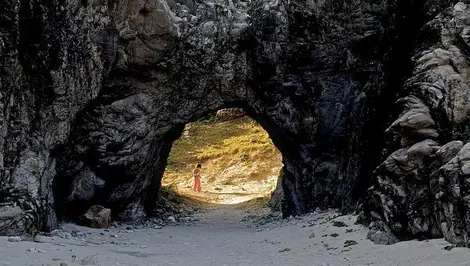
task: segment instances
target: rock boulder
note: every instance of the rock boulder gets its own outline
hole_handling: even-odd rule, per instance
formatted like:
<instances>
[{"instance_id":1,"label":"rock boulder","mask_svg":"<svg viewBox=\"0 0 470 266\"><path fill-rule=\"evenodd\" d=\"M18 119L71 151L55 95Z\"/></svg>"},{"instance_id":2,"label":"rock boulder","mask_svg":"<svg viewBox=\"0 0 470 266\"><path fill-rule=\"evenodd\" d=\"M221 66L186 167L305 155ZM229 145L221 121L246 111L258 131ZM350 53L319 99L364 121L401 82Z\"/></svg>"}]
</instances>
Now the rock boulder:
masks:
<instances>
[{"instance_id":1,"label":"rock boulder","mask_svg":"<svg viewBox=\"0 0 470 266\"><path fill-rule=\"evenodd\" d=\"M111 222L111 210L98 205L93 205L83 216L83 224L89 227L94 228L107 228L110 226Z\"/></svg>"}]
</instances>

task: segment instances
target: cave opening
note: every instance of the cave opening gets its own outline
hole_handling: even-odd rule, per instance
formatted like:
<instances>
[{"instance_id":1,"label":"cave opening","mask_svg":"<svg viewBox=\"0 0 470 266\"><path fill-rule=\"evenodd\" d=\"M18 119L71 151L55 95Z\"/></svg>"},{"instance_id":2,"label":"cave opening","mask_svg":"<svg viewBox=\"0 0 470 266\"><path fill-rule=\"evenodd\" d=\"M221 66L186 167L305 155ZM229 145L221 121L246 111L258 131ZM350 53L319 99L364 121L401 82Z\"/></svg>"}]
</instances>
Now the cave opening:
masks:
<instances>
[{"instance_id":1,"label":"cave opening","mask_svg":"<svg viewBox=\"0 0 470 266\"><path fill-rule=\"evenodd\" d=\"M54 153L58 159L57 172L53 181L54 215L58 221L76 221L82 223L85 213L96 204L111 210L112 219L124 222L133 222L149 216L159 215L162 196L170 189L200 201L212 204L236 204L248 201L271 206L286 216L304 213L303 209L295 208L302 205L301 186L292 184L300 177L295 174L297 167L303 167L299 162L300 156L307 151L296 152L300 139L294 139L291 125L282 127L278 117L264 111L256 101L224 101L210 94L203 98L194 97L168 101L164 104L156 104L155 99L142 95L132 96L111 105L98 106L102 113L96 113L97 106L91 105L80 112L74 124L73 134L66 145ZM191 171L197 163L203 164L202 181L202 194L191 193L193 181ZM235 119L217 118L217 110L243 110L243 115ZM182 156L182 160L175 160L172 154L181 147L187 152L193 152L192 157ZM195 133L202 135L200 143L209 145L183 144ZM225 153L220 153L221 144L231 141L238 146L225 149ZM220 133L212 133L211 143L205 140L212 129L218 129ZM107 121L105 125L97 125L97 121ZM101 94L100 99L107 96Z\"/></svg>"},{"instance_id":2,"label":"cave opening","mask_svg":"<svg viewBox=\"0 0 470 266\"><path fill-rule=\"evenodd\" d=\"M180 137L172 143L171 151L168 157L161 183L160 194L167 195L169 191L183 198L206 204L231 205L249 202L255 202L260 206L267 207L272 195L276 189L279 174L283 165L281 153L273 143L270 137L260 124L248 115L243 109L235 108L225 108L205 116L197 121L186 124ZM201 192L194 191L194 179L191 173L197 164L201 164Z\"/></svg>"}]
</instances>

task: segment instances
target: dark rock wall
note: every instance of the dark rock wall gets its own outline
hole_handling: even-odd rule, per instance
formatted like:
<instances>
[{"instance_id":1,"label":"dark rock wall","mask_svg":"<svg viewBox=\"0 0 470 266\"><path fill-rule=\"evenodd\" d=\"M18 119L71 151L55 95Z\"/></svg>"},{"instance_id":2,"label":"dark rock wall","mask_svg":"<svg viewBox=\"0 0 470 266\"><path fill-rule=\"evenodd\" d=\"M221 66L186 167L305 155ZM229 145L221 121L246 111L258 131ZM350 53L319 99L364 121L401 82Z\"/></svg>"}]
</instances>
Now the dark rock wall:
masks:
<instances>
[{"instance_id":1,"label":"dark rock wall","mask_svg":"<svg viewBox=\"0 0 470 266\"><path fill-rule=\"evenodd\" d=\"M470 92L468 84L469 58L469 48L470 10L465 3L458 3L452 8L448 8L425 23L415 39L416 45L413 51L411 73L398 92L399 98L396 105L399 111L385 132L388 140L384 151L387 157L377 168L374 173L375 184L370 189L370 198L365 212L370 214L372 222L385 221L393 233L403 239L411 237L438 237L443 236L450 242L466 246L470 244L468 236L470 226L468 212L469 206L467 190L468 186L468 172L466 164L468 155L468 129L470 104L469 100Z\"/></svg>"},{"instance_id":2,"label":"dark rock wall","mask_svg":"<svg viewBox=\"0 0 470 266\"><path fill-rule=\"evenodd\" d=\"M97 95L100 90L103 73L103 65L92 37L103 25L96 10L81 8L79 2L51 1L19 1L9 0L0 2L0 72L0 200L1 204L0 231L4 233L16 232L21 233L40 227L53 227L56 221L53 209L52 181L56 173L56 159L51 152L56 148L66 143L72 123L78 111Z\"/></svg>"},{"instance_id":3,"label":"dark rock wall","mask_svg":"<svg viewBox=\"0 0 470 266\"><path fill-rule=\"evenodd\" d=\"M223 108L242 108L265 128L283 155L284 166L281 177L284 216L295 215L321 208L333 207L348 211L363 207L366 221L373 221L400 237L444 235L454 243L466 238L465 172L468 113L468 7L448 1L327 1L205 1L193 2L180 0L74 1L7 0L0 4L1 103L0 174L0 232L32 233L36 230L54 227L57 219L77 219L88 207L99 204L112 209L114 218L139 218L152 211L172 142L180 136L185 124Z\"/></svg>"}]
</instances>

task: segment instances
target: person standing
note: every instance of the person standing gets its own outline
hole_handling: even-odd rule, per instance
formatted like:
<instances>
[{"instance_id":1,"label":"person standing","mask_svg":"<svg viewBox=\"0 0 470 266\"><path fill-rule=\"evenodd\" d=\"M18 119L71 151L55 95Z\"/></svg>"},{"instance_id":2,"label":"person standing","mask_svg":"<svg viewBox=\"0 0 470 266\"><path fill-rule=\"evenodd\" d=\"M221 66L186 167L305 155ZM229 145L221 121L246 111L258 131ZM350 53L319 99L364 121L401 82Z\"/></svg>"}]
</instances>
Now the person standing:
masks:
<instances>
[{"instance_id":1,"label":"person standing","mask_svg":"<svg viewBox=\"0 0 470 266\"><path fill-rule=\"evenodd\" d=\"M201 171L201 164L197 164L196 168L193 170L192 174L194 178L194 186L193 190L199 192L201 192L201 179L200 175Z\"/></svg>"}]
</instances>

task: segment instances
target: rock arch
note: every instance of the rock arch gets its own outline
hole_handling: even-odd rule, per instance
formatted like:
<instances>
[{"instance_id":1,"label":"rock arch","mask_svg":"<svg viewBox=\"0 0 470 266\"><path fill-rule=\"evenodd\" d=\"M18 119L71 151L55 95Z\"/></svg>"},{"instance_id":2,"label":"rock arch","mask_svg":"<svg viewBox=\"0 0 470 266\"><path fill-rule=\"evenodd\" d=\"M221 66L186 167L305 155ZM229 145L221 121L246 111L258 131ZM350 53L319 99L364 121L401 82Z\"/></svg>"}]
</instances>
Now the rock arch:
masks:
<instances>
[{"instance_id":1,"label":"rock arch","mask_svg":"<svg viewBox=\"0 0 470 266\"><path fill-rule=\"evenodd\" d=\"M186 123L197 120L205 114L226 107L242 108L265 128L283 155L282 183L286 197L284 209L285 215L301 214L319 207L352 207L354 184L358 174L345 172L349 166L340 161L351 152L351 143L346 138L349 127L358 126L352 115L359 115L365 101L362 82L348 75L348 69L329 70L343 56L337 50L332 61L312 53L312 62L319 65L304 69L295 56L290 38L306 38L288 27L287 20L301 19L288 16L286 2L254 2L247 6L244 2L190 6L177 4L171 8L165 1L157 1L152 4L143 2L139 5L115 6L111 16L125 20L127 26L119 31L118 46L108 45L114 36L108 32L102 38L107 52L116 56L106 58L112 66L98 95L80 112L75 120L67 143L55 151L58 158L55 195L59 213L85 210L78 207L101 203L125 212L125 218L130 216L128 212L142 212L141 202L146 202L147 210L151 209L155 192L159 185L171 143L178 137ZM323 72L313 73L310 68L321 67L317 60L324 60ZM122 18L122 12L131 16L127 19ZM305 44L297 49L310 49ZM293 13L306 15L295 9ZM335 7L326 5L327 9Z\"/></svg>"},{"instance_id":2,"label":"rock arch","mask_svg":"<svg viewBox=\"0 0 470 266\"><path fill-rule=\"evenodd\" d=\"M33 232L39 229L54 227L58 216L76 216L83 203L101 203L123 211L139 212L144 198L152 199L150 189L158 186L172 140L180 134L185 123L196 120L204 114L225 107L242 107L264 127L284 156L283 182L286 198L285 215L304 213L317 207L353 207L353 193L360 163L359 155L352 164L344 157L355 154L354 146L361 137L349 141L345 133L365 122L352 117L364 117L366 79L357 79L349 74L351 67L339 67L347 60L360 57L329 46L330 39L339 34L319 30L336 15L323 11L321 20L298 3L290 5L282 1L236 1L191 3L183 1L71 1L65 8L56 2L44 3L22 0L4 10L1 14L18 14L8 18L13 27L5 38L10 57L5 57L4 72L14 73L5 77L6 96L13 101L24 101L16 108L8 108L5 123L22 120L23 126L12 123L3 134L6 138L3 151L2 186L5 218L0 225L1 232ZM325 2L312 7L321 10L336 10L336 6ZM38 24L37 31L28 31L24 24L27 20ZM300 30L295 26L300 20L308 24L308 30ZM335 43L347 49L347 40ZM313 47L309 43L315 39L320 40ZM25 82L15 84L15 78Z\"/></svg>"},{"instance_id":3,"label":"rock arch","mask_svg":"<svg viewBox=\"0 0 470 266\"><path fill-rule=\"evenodd\" d=\"M403 173L390 168L398 157L419 181L422 173L432 172L433 178L448 173L436 171L445 163L433 159L437 144L420 139L423 135L407 135L406 120L401 111L423 113L429 128L414 128L441 145L448 142L455 144L447 159L467 140L467 108L454 97L440 96L441 82L429 87L436 97L431 99L419 89L436 77L447 82L467 71L468 38L467 5L462 2L452 7L452 1L354 1L350 3L334 1L271 1L209 0L205 1L167 0L59 1L13 0L0 7L0 87L0 233L30 233L55 226L58 216L75 217L80 211L80 207L95 203L113 206L116 214L141 213L144 205L150 210L153 193L158 186L172 140L178 137L186 123L198 119L206 113L229 107L243 108L266 129L283 156L282 186L285 193L284 215L299 214L318 208L336 207L346 210L355 209L365 202L365 217L382 222L403 235L420 233L433 236L465 227L460 221L467 216L458 213L442 227L436 227L436 219L445 215L425 213L426 219L407 219L414 215L386 206L396 194L396 177ZM456 176L451 182L458 183L468 174L449 162L447 169ZM422 143L412 149L412 154L427 157L416 165L405 156L416 143ZM469 84L466 78L456 85L457 96ZM402 197L398 201L405 206L414 198ZM432 50L424 60L418 60L423 50ZM463 233L447 237L459 242ZM405 221L423 224L419 230ZM454 195L450 202L461 202L460 195ZM400 97L403 108L394 103ZM454 161L467 158L461 154ZM444 69L436 75L434 68ZM441 108L439 98L447 104ZM446 122L456 126L449 130ZM434 194L423 193L421 199ZM442 190L450 191L444 184Z\"/></svg>"}]
</instances>

